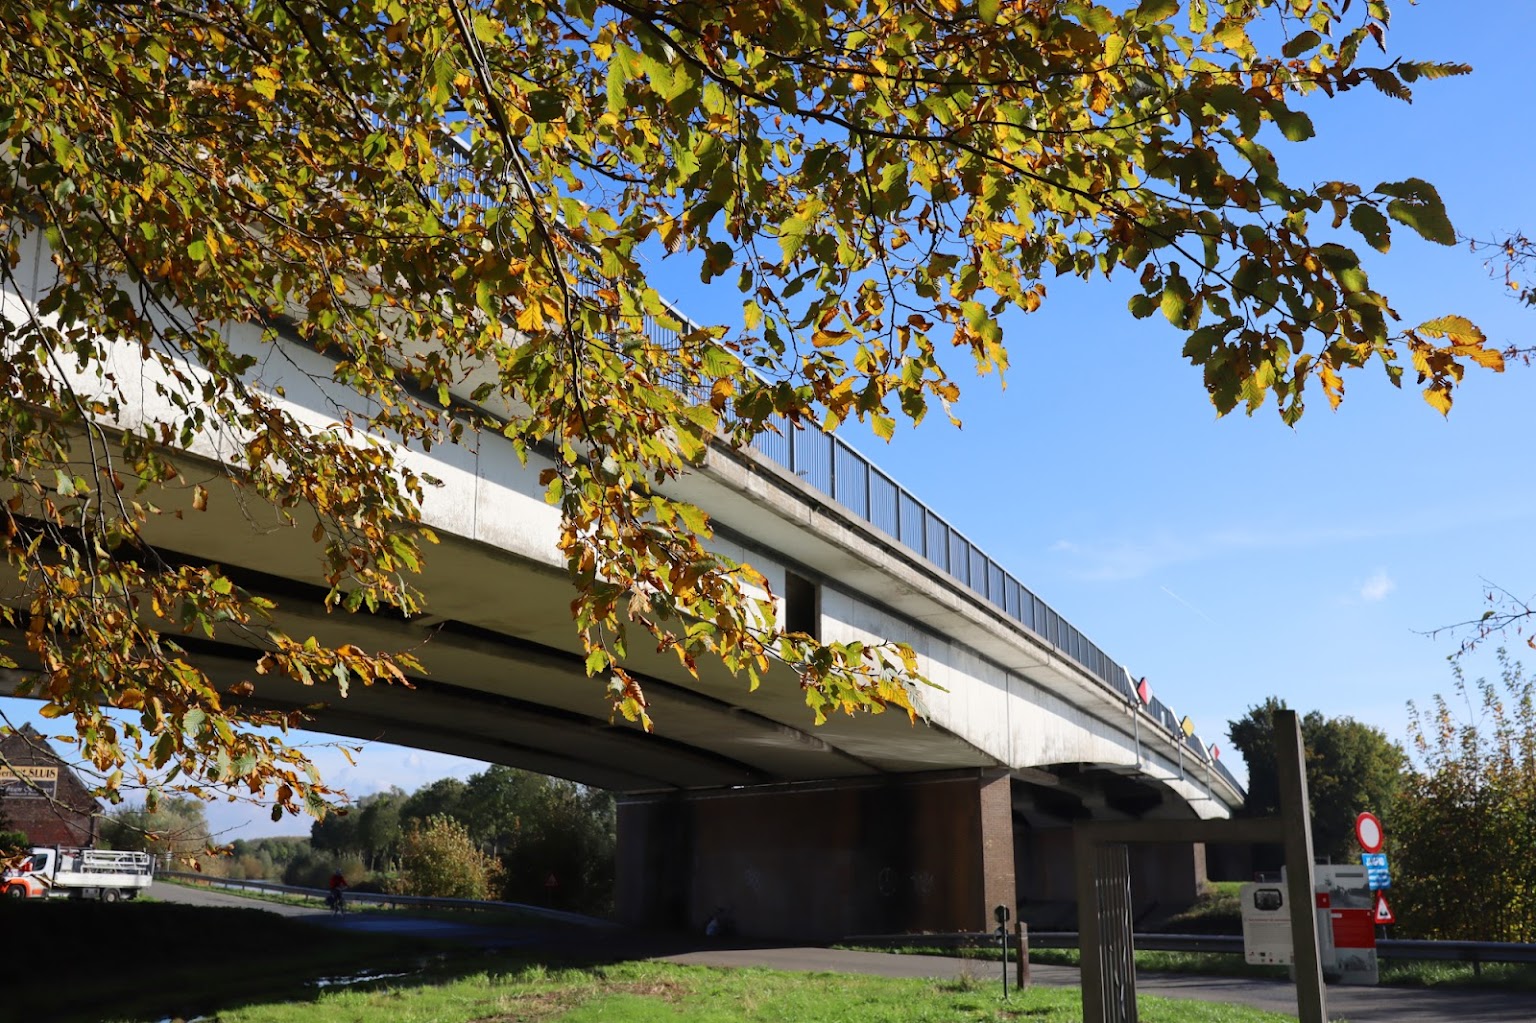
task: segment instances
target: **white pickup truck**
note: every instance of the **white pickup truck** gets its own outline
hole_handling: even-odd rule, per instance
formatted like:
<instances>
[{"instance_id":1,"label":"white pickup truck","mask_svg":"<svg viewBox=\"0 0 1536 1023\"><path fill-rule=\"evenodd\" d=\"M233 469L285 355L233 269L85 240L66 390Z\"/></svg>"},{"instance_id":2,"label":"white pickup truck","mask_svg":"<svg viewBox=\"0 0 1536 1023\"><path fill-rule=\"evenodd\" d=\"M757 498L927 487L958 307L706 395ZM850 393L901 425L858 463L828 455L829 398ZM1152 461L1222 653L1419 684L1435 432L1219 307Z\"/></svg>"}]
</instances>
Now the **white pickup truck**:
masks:
<instances>
[{"instance_id":1,"label":"white pickup truck","mask_svg":"<svg viewBox=\"0 0 1536 1023\"><path fill-rule=\"evenodd\" d=\"M20 899L54 897L95 898L105 902L114 902L121 898L132 898L148 887L153 879L153 861L147 853L54 847L34 847L26 859L0 876L0 897Z\"/></svg>"}]
</instances>

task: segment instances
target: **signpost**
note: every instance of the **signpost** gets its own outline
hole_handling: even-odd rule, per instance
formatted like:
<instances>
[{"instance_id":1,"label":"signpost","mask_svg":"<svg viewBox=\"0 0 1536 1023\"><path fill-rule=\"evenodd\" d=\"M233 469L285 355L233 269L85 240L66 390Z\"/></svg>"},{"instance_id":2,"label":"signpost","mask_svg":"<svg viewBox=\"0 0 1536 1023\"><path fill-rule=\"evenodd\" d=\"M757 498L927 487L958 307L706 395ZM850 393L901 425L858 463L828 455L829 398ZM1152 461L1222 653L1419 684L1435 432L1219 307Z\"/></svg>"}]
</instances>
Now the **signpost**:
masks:
<instances>
[{"instance_id":1,"label":"signpost","mask_svg":"<svg viewBox=\"0 0 1536 1023\"><path fill-rule=\"evenodd\" d=\"M1374 853L1368 852L1362 854L1362 865L1366 868L1369 887L1375 890L1390 888L1391 882L1387 856L1383 853Z\"/></svg>"},{"instance_id":2,"label":"signpost","mask_svg":"<svg viewBox=\"0 0 1536 1023\"><path fill-rule=\"evenodd\" d=\"M997 930L1001 940L1002 954L1002 977L1003 999L1008 999L1008 975L1009 963L1008 934L1007 923L1011 914L1008 906L999 903L994 910L994 917L998 924Z\"/></svg>"},{"instance_id":3,"label":"signpost","mask_svg":"<svg viewBox=\"0 0 1536 1023\"><path fill-rule=\"evenodd\" d=\"M1395 923L1395 917L1390 908L1384 892L1377 890L1375 894L1374 923L1379 926L1385 926Z\"/></svg>"},{"instance_id":4,"label":"signpost","mask_svg":"<svg viewBox=\"0 0 1536 1023\"><path fill-rule=\"evenodd\" d=\"M1369 812L1362 812L1357 816L1355 824L1355 834L1363 852L1372 854L1379 853L1382 847L1384 834L1380 820L1373 814Z\"/></svg>"}]
</instances>

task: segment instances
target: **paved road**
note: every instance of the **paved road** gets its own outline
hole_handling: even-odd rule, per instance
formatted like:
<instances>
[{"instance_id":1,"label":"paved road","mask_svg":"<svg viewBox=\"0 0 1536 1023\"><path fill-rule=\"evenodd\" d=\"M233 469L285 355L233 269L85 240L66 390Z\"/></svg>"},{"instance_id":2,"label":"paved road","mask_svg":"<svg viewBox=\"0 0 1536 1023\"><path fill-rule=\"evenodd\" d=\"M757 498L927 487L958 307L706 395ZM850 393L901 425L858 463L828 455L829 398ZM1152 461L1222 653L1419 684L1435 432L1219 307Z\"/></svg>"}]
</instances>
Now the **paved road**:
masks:
<instances>
[{"instance_id":1,"label":"paved road","mask_svg":"<svg viewBox=\"0 0 1536 1023\"><path fill-rule=\"evenodd\" d=\"M150 885L148 895L158 901L219 908L258 908L286 917L324 920L330 916L330 911L321 905L301 906L244 897L230 892L201 887L194 887L157 881Z\"/></svg>"},{"instance_id":2,"label":"paved road","mask_svg":"<svg viewBox=\"0 0 1536 1023\"><path fill-rule=\"evenodd\" d=\"M262 909L285 917L302 919L320 925L344 930L456 941L486 948L511 948L534 944L548 938L548 929L539 926L484 926L447 920L413 917L402 913L363 912L351 911L339 916L319 904L299 905L246 897L231 891L154 881L147 894L161 901L200 906L227 908Z\"/></svg>"},{"instance_id":3,"label":"paved road","mask_svg":"<svg viewBox=\"0 0 1536 1023\"><path fill-rule=\"evenodd\" d=\"M1329 987L1328 993L1330 1017L1357 1023L1536 1023L1536 993L1439 989ZM1000 964L938 957L857 952L819 948L704 949L665 957L671 962L720 966L761 966L775 969L859 973L899 977L952 977L966 975L1000 979ZM1292 1015L1298 1013L1294 987L1282 981L1138 972L1138 993L1215 1002L1235 1003ZM1033 983L1052 986L1076 986L1079 981L1077 968L1035 965L1031 969Z\"/></svg>"},{"instance_id":4,"label":"paved road","mask_svg":"<svg viewBox=\"0 0 1536 1023\"><path fill-rule=\"evenodd\" d=\"M1355 1023L1536 1023L1536 993L1439 989L1331 987L1328 992L1331 1017ZM794 971L856 973L898 977L999 977L1000 964L941 957L845 951L813 947L711 947L655 956L679 964L737 967L755 966ZM257 908L330 926L455 940L487 947L506 948L531 944L542 936L526 928L477 926L391 914L354 913L336 919L326 910L244 898L232 893L158 883L151 886L150 895L163 901L209 906ZM1297 1011L1294 987L1279 981L1156 973L1138 973L1138 992L1168 997L1241 1004L1292 1015ZM1076 986L1079 972L1071 967L1036 965L1031 968L1034 983L1052 986ZM625 955L655 955L655 948L637 944L633 936L626 939ZM582 941L588 947L607 939L593 934Z\"/></svg>"}]
</instances>

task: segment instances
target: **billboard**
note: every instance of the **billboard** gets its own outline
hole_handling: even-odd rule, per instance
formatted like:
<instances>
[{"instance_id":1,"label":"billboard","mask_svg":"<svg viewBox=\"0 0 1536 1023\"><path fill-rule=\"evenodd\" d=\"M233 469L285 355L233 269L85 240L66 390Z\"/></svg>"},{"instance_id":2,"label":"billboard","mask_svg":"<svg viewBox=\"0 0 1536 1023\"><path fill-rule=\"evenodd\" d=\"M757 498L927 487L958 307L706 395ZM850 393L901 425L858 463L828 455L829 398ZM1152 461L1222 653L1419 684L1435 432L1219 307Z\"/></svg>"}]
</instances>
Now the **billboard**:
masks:
<instances>
[{"instance_id":1,"label":"billboard","mask_svg":"<svg viewBox=\"0 0 1536 1023\"><path fill-rule=\"evenodd\" d=\"M0 797L7 799L56 797L59 767L50 765L26 765L0 764Z\"/></svg>"}]
</instances>

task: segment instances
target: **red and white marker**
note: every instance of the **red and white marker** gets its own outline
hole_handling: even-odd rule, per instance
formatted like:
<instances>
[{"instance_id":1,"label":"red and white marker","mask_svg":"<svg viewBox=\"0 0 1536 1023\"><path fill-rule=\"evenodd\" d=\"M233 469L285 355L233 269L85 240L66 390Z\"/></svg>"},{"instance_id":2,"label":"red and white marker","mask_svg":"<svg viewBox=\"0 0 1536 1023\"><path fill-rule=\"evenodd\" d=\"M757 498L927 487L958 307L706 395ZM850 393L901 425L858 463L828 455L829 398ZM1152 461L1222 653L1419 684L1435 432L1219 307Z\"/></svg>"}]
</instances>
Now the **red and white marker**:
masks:
<instances>
[{"instance_id":1,"label":"red and white marker","mask_svg":"<svg viewBox=\"0 0 1536 1023\"><path fill-rule=\"evenodd\" d=\"M1395 923L1395 917L1390 908L1384 893L1378 889L1375 894L1374 924L1379 925L1389 925Z\"/></svg>"},{"instance_id":2,"label":"red and white marker","mask_svg":"<svg viewBox=\"0 0 1536 1023\"><path fill-rule=\"evenodd\" d=\"M1355 824L1355 834L1362 849L1368 853L1376 853L1380 851L1383 841L1383 831L1381 823L1373 813L1363 812L1357 816Z\"/></svg>"}]
</instances>

